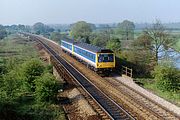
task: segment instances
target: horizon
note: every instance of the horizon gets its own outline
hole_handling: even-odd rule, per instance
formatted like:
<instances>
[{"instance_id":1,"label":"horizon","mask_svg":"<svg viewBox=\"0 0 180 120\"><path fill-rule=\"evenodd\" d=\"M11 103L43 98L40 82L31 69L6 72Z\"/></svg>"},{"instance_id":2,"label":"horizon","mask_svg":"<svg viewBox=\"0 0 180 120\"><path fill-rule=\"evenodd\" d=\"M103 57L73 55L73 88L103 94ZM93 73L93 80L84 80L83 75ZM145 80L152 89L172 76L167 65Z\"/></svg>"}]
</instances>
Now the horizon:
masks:
<instances>
[{"instance_id":1,"label":"horizon","mask_svg":"<svg viewBox=\"0 0 180 120\"><path fill-rule=\"evenodd\" d=\"M45 24L46 25L70 25L75 23L77 22L79 21L77 21L73 23L50 23L46 24L48 23L44 23L40 21L39 22ZM18 25L33 26L35 23L31 24L23 24L19 23L17 24L0 24L0 25L7 26ZM124 21L120 21L120 22L105 23L90 23L92 24L97 25L106 24L110 25L108 24L117 24L122 22ZM154 22L149 23L151 22L147 23L149 22L144 22L140 23L134 22L135 25L139 24L140 25L146 25L144 24L150 25L154 23L155 23L155 19ZM172 22L164 23L160 22L163 24L180 24L180 22ZM85 21L85 22L89 23L91 22L89 22ZM38 23L37 21L36 24L37 23Z\"/></svg>"}]
</instances>

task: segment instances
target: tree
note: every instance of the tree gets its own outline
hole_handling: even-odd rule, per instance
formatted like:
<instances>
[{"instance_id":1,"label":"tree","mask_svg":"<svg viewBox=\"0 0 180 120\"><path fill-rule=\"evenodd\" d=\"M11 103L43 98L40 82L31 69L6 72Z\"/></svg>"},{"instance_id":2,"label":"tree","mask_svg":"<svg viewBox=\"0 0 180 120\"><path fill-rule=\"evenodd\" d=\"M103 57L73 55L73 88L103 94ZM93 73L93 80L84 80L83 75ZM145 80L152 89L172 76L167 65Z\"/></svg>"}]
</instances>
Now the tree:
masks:
<instances>
[{"instance_id":1,"label":"tree","mask_svg":"<svg viewBox=\"0 0 180 120\"><path fill-rule=\"evenodd\" d=\"M19 24L18 27L19 30L21 31L25 31L26 28L25 25L23 25Z\"/></svg>"},{"instance_id":2,"label":"tree","mask_svg":"<svg viewBox=\"0 0 180 120\"><path fill-rule=\"evenodd\" d=\"M58 83L53 75L49 73L46 73L44 74L39 78L35 81L36 87L35 87L36 89L35 90L36 100L40 102L49 102L55 100L56 96L58 92L59 87Z\"/></svg>"},{"instance_id":3,"label":"tree","mask_svg":"<svg viewBox=\"0 0 180 120\"><path fill-rule=\"evenodd\" d=\"M55 40L53 41L59 42L62 36L60 33L61 32L54 32L52 33L51 34L50 39Z\"/></svg>"},{"instance_id":4,"label":"tree","mask_svg":"<svg viewBox=\"0 0 180 120\"><path fill-rule=\"evenodd\" d=\"M162 89L160 90L171 91L176 92L180 91L180 71L176 68L175 68L170 65L167 64L163 65L158 65L156 66L154 71L153 74L155 78L158 88Z\"/></svg>"},{"instance_id":5,"label":"tree","mask_svg":"<svg viewBox=\"0 0 180 120\"><path fill-rule=\"evenodd\" d=\"M108 42L108 36L105 32L101 32L99 33L95 33L91 34L90 39L91 37L91 43L94 45L101 47L105 47L107 42Z\"/></svg>"},{"instance_id":6,"label":"tree","mask_svg":"<svg viewBox=\"0 0 180 120\"><path fill-rule=\"evenodd\" d=\"M29 86L34 93L35 87L35 82L34 80L43 74L44 70L44 67L41 61L36 59L31 59L33 60L27 61L27 62L23 64L23 71L24 75L26 78L26 80Z\"/></svg>"},{"instance_id":7,"label":"tree","mask_svg":"<svg viewBox=\"0 0 180 120\"><path fill-rule=\"evenodd\" d=\"M143 35L142 36L143 40L148 42L147 46L146 47L146 48L151 50L153 52L156 64L157 62L158 64L158 54L162 48L166 48L172 46L175 42L172 38L169 33L162 24L159 20L156 20L156 24L155 22L152 26L153 27L147 28L143 31Z\"/></svg>"},{"instance_id":8,"label":"tree","mask_svg":"<svg viewBox=\"0 0 180 120\"><path fill-rule=\"evenodd\" d=\"M95 24L89 23L89 27L90 26L92 30L95 30L96 28Z\"/></svg>"},{"instance_id":9,"label":"tree","mask_svg":"<svg viewBox=\"0 0 180 120\"><path fill-rule=\"evenodd\" d=\"M85 39L86 44L87 43L90 43L89 38L90 35L92 31L92 24L90 25L91 24L84 22L86 21L80 21L72 25L71 32L71 36L75 38L76 39Z\"/></svg>"},{"instance_id":10,"label":"tree","mask_svg":"<svg viewBox=\"0 0 180 120\"><path fill-rule=\"evenodd\" d=\"M37 24L36 22L33 26L33 30L34 30L36 34L40 34L45 32L45 25L43 23L39 22Z\"/></svg>"},{"instance_id":11,"label":"tree","mask_svg":"<svg viewBox=\"0 0 180 120\"><path fill-rule=\"evenodd\" d=\"M7 37L7 32L3 26L1 24L0 27L0 40L6 37Z\"/></svg>"},{"instance_id":12,"label":"tree","mask_svg":"<svg viewBox=\"0 0 180 120\"><path fill-rule=\"evenodd\" d=\"M111 38L107 43L106 47L116 52L119 52L121 48L121 43L119 39L120 38Z\"/></svg>"},{"instance_id":13,"label":"tree","mask_svg":"<svg viewBox=\"0 0 180 120\"><path fill-rule=\"evenodd\" d=\"M53 32L54 30L55 29L51 28L48 26L40 22L37 22L39 23L35 23L33 26L33 29L36 34L45 34L49 32Z\"/></svg>"},{"instance_id":14,"label":"tree","mask_svg":"<svg viewBox=\"0 0 180 120\"><path fill-rule=\"evenodd\" d=\"M4 79L3 84L3 86L2 87L6 93L7 98L8 97L7 99L15 99L22 93L23 89L22 90L23 86L23 78L20 72L15 70L11 70L10 72L3 76L3 81Z\"/></svg>"},{"instance_id":15,"label":"tree","mask_svg":"<svg viewBox=\"0 0 180 120\"><path fill-rule=\"evenodd\" d=\"M140 65L138 66L143 66L143 68L144 68L142 73L145 75L150 75L150 73L154 68L154 67L156 64L153 57L153 53L151 49L152 48L151 43L149 36L142 35L140 36L135 40L134 41L132 45L132 50L133 48L132 52L134 57L133 60L134 63Z\"/></svg>"},{"instance_id":16,"label":"tree","mask_svg":"<svg viewBox=\"0 0 180 120\"><path fill-rule=\"evenodd\" d=\"M110 41L111 37L111 35L113 31L114 30L110 29L109 25L105 25L107 26L104 26L103 30L102 30L99 32L93 33L90 35L91 43L94 45L101 47L106 47L108 41Z\"/></svg>"},{"instance_id":17,"label":"tree","mask_svg":"<svg viewBox=\"0 0 180 120\"><path fill-rule=\"evenodd\" d=\"M133 22L126 20L122 21L124 22L118 24L119 33L122 34L122 40L134 40L134 32L135 26Z\"/></svg>"},{"instance_id":18,"label":"tree","mask_svg":"<svg viewBox=\"0 0 180 120\"><path fill-rule=\"evenodd\" d=\"M105 37L107 40L108 42L111 38L111 33L112 35L113 31L108 24L104 26L104 30L101 32L107 37Z\"/></svg>"}]
</instances>

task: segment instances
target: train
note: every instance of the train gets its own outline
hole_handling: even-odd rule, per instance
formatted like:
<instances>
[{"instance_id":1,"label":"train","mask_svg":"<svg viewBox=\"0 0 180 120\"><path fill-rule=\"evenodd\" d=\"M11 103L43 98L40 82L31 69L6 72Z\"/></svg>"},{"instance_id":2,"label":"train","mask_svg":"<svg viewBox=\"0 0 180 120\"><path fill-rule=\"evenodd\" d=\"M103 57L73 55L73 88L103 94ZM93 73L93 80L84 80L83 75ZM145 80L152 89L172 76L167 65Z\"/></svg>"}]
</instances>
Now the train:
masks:
<instances>
[{"instance_id":1,"label":"train","mask_svg":"<svg viewBox=\"0 0 180 120\"><path fill-rule=\"evenodd\" d=\"M86 64L88 67L89 68L98 73L104 75L109 75L113 70L115 67L115 55L113 51L112 50L99 47L89 44L81 42L77 42L72 39L66 38L60 40L60 45L63 51L69 53L69 54L77 59L82 62Z\"/></svg>"}]
</instances>

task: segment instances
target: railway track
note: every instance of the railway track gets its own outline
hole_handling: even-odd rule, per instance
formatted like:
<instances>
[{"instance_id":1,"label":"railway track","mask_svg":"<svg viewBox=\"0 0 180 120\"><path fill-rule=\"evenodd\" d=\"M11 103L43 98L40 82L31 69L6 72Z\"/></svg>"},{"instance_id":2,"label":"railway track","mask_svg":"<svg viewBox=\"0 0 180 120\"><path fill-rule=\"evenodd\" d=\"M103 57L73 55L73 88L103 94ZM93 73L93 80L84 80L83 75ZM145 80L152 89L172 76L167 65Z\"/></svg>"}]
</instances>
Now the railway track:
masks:
<instances>
[{"instance_id":1,"label":"railway track","mask_svg":"<svg viewBox=\"0 0 180 120\"><path fill-rule=\"evenodd\" d=\"M146 96L130 87L130 86L125 85L123 82L118 81L113 78L109 78L111 77L107 78L106 78L112 86L116 86L116 90L117 88L122 93L127 96L128 96L130 102L131 101L132 101L138 104L139 106L140 104L139 109L140 107L140 106L145 109L149 111L149 113L150 113L155 116L158 118L156 119L169 120L179 120L180 118L179 116L168 110L159 104L154 101L150 99ZM149 117L150 119L150 116Z\"/></svg>"},{"instance_id":2,"label":"railway track","mask_svg":"<svg viewBox=\"0 0 180 120\"><path fill-rule=\"evenodd\" d=\"M106 85L106 88L103 88L102 85L100 85L102 81L99 81L100 84L96 83L98 81L96 80L92 81L92 79L88 79L80 73L78 74L81 74L84 79L83 81L76 81L80 84L85 84L80 86L84 89L80 89L81 93L82 92L86 99L90 99L87 101L91 101L89 102L93 107L93 104L96 108L98 112L96 113L102 114L102 118L103 114L106 113L112 119L152 119L150 120L160 119L165 120L163 119L172 120L178 120L180 119L177 115L172 113L172 112L167 110L153 101L148 99L148 97L147 97L142 94L138 92L126 85L117 81L112 78L106 78L110 80L108 82L104 81ZM117 106L120 106L127 110L134 118L131 117L127 118L126 117L122 118L123 117L119 118L117 116L113 117L112 116L113 113L118 114L118 115L121 114L120 112L116 113L114 112L110 114L107 108L113 108L112 111L116 111L116 109L114 109L113 105L109 104L109 100L111 100L112 99L117 103L120 104ZM86 87L90 89L92 84L91 84L92 82L94 86L98 86L94 91L92 89L91 93L96 92L96 89L97 89L101 92L107 93L103 95L106 96L106 94L108 94L107 98L109 99L107 101L103 96L99 97L95 97L100 95L98 94L91 94L88 89L85 89ZM76 80L81 78L75 76L77 75L73 72L74 73L69 72L74 78ZM54 57L55 59L59 59L57 54L49 46L46 47L48 47L55 53ZM97 101L99 102L95 101L98 99L103 99L101 102ZM85 78L88 82L88 83L84 82ZM106 112L101 113L103 111L99 109L104 109L102 110ZM67 67L71 69L66 71L69 71L72 69L70 67ZM100 108L95 106L97 106L97 105L101 106ZM47 44L41 43L45 46ZM73 69L75 69L74 67L70 65ZM104 99L107 102L105 103L104 104ZM106 91L105 89L108 87L108 88ZM124 116L124 113L121 115ZM65 59L60 58L63 60ZM91 99L92 97L93 99L93 100ZM109 92L112 91L114 92ZM106 106L108 107L103 107ZM88 92L88 96L87 94Z\"/></svg>"},{"instance_id":3,"label":"railway track","mask_svg":"<svg viewBox=\"0 0 180 120\"><path fill-rule=\"evenodd\" d=\"M35 36L31 36L33 37L43 45L49 53L59 64L63 65L63 66L67 71L76 81L91 97L101 108L109 117L110 119L121 120L134 120L134 118L127 112L123 109L105 94L89 80L75 68L72 65L68 64L68 62L62 58L52 49L48 45L41 41L41 39Z\"/></svg>"}]
</instances>

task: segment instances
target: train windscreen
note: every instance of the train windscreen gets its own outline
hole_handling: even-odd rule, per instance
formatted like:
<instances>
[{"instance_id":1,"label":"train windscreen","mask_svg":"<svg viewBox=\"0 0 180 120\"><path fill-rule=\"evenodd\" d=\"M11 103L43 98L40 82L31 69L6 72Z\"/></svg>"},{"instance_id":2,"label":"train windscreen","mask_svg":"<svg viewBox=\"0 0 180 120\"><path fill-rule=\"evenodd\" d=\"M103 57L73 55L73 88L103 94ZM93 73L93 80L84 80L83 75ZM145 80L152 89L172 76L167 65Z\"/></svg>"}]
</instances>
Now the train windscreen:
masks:
<instances>
[{"instance_id":1,"label":"train windscreen","mask_svg":"<svg viewBox=\"0 0 180 120\"><path fill-rule=\"evenodd\" d=\"M99 54L98 57L98 62L114 62L114 58L113 54Z\"/></svg>"}]
</instances>

